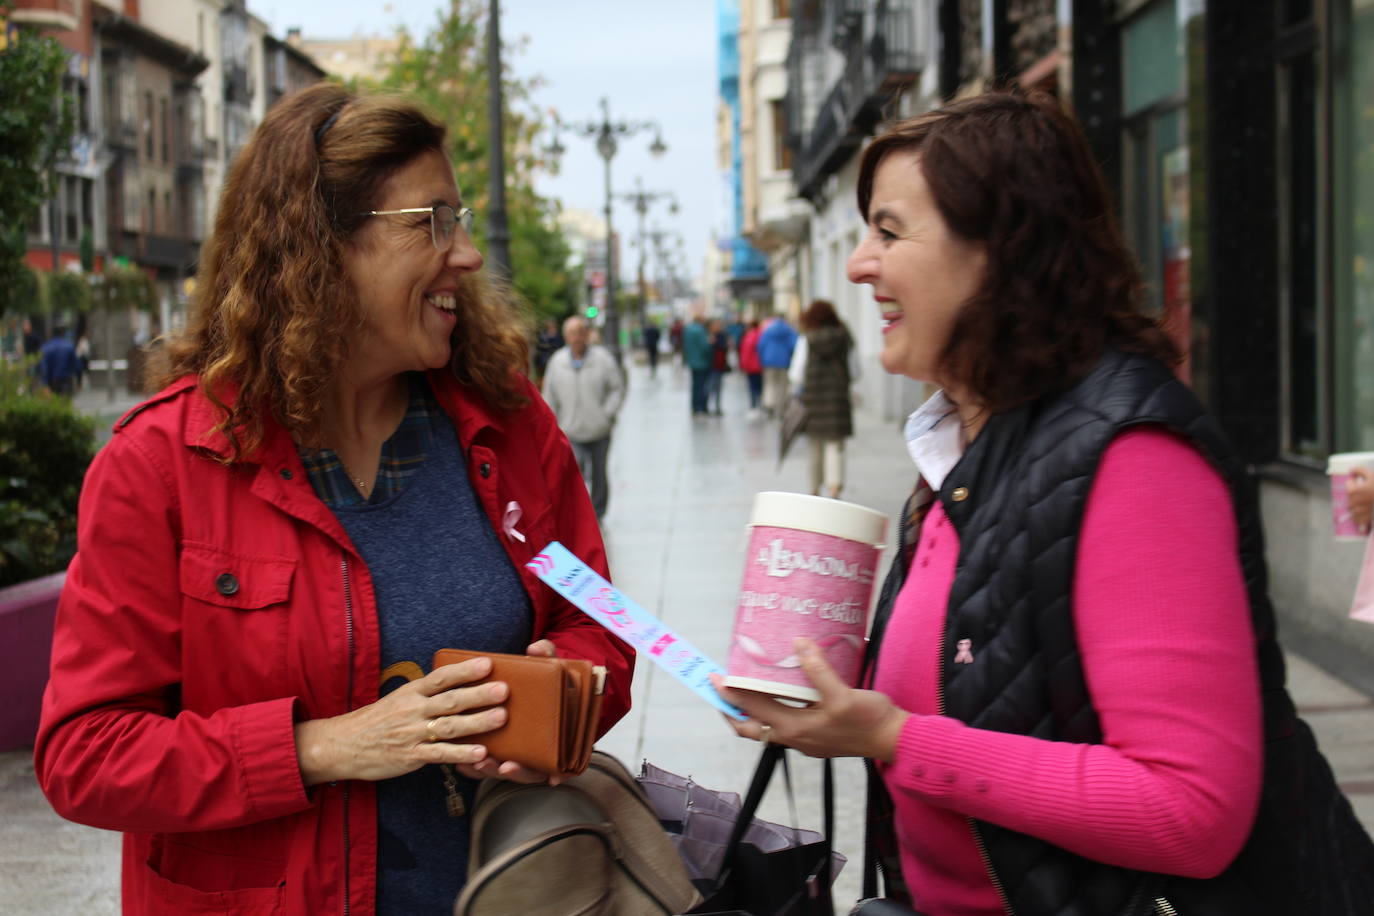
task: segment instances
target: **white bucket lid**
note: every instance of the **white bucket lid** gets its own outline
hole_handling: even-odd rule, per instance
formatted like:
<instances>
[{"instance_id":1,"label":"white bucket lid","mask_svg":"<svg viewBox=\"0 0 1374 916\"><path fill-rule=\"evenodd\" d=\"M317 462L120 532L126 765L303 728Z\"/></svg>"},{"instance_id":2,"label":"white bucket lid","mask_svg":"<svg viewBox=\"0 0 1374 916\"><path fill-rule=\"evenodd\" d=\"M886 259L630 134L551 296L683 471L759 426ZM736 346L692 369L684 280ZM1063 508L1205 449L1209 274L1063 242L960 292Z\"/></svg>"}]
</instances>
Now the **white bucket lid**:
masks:
<instances>
[{"instance_id":1,"label":"white bucket lid","mask_svg":"<svg viewBox=\"0 0 1374 916\"><path fill-rule=\"evenodd\" d=\"M1336 453L1329 456L1327 470L1327 474L1342 474L1347 473L1357 467L1362 467L1374 470L1374 452L1366 451L1360 452Z\"/></svg>"},{"instance_id":2,"label":"white bucket lid","mask_svg":"<svg viewBox=\"0 0 1374 916\"><path fill-rule=\"evenodd\" d=\"M811 495L777 491L764 491L756 494L749 525L798 529L838 537L877 547L883 547L888 521L887 515L856 504Z\"/></svg>"}]
</instances>

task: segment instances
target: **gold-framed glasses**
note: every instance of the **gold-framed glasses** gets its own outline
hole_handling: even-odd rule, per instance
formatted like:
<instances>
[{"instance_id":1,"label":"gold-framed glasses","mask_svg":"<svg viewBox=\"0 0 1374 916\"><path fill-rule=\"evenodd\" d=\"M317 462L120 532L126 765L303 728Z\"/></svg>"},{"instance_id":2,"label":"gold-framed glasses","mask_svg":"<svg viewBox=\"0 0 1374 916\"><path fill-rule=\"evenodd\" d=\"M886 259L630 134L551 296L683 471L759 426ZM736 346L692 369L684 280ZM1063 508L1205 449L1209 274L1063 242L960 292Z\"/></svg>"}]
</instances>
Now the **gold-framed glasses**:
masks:
<instances>
[{"instance_id":1,"label":"gold-framed glasses","mask_svg":"<svg viewBox=\"0 0 1374 916\"><path fill-rule=\"evenodd\" d=\"M378 211L366 211L362 216L383 216L428 213L430 217L431 238L435 248L442 252L451 249L455 226L461 226L465 234L471 236L475 221L475 214L470 208L464 207L456 210L451 206L444 203L432 206Z\"/></svg>"}]
</instances>

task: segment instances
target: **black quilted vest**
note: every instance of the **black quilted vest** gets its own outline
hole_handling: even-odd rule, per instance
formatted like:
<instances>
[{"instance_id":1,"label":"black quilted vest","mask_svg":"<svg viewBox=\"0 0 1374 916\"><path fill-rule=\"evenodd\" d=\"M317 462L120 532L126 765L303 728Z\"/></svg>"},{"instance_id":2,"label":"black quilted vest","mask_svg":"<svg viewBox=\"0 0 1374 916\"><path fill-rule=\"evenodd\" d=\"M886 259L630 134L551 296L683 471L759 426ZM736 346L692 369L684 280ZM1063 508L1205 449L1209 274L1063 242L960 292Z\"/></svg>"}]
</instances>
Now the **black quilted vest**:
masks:
<instances>
[{"instance_id":1,"label":"black quilted vest","mask_svg":"<svg viewBox=\"0 0 1374 916\"><path fill-rule=\"evenodd\" d=\"M1072 742L1099 743L1102 731L1085 682L1073 625L1071 600L1078 535L1089 491L1105 448L1123 429L1144 423L1162 426L1183 435L1222 472L1232 491L1240 536L1240 557L1249 595L1263 695L1266 743L1264 785L1257 822L1241 854L1222 875L1205 881L1142 873L1091 861L1034 837L980 821L973 822L1010 911L1018 916L1106 916L1177 912L1186 916L1374 914L1374 851L1286 692L1283 656L1276 641L1256 499L1219 431L1186 387L1157 361L1108 350L1095 370L1067 392L991 418L945 481L938 497L960 536L960 554L948 606L941 679L946 714L978 728ZM885 582L874 627L876 645L912 559L908 542ZM954 664L959 639L970 639L976 650L973 664Z\"/></svg>"}]
</instances>

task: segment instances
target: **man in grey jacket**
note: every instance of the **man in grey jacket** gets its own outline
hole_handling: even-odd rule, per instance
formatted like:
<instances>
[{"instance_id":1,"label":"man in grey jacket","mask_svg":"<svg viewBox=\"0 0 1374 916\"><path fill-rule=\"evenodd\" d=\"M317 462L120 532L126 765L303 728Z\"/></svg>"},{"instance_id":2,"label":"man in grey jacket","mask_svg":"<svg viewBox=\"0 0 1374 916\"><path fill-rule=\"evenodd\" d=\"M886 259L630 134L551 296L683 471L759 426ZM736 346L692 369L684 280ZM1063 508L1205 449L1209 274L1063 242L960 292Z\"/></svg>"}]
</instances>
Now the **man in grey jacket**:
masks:
<instances>
[{"instance_id":1,"label":"man in grey jacket","mask_svg":"<svg viewBox=\"0 0 1374 916\"><path fill-rule=\"evenodd\" d=\"M583 476L589 485L594 509L599 520L604 515L608 502L607 460L612 430L624 397L624 383L620 368L606 348L589 344L590 331L586 320L578 315L565 320L563 327L564 346L549 359L544 376L542 394L557 417L560 426L570 441Z\"/></svg>"}]
</instances>

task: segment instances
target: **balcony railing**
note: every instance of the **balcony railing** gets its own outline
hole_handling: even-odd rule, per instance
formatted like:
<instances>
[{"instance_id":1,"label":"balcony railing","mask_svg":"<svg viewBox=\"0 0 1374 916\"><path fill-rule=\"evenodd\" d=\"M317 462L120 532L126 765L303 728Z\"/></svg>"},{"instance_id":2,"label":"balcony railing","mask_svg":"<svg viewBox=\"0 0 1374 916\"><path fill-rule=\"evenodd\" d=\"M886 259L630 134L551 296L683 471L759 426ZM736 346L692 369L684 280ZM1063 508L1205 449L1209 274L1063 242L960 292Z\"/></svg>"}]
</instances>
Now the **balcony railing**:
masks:
<instances>
[{"instance_id":1,"label":"balcony railing","mask_svg":"<svg viewBox=\"0 0 1374 916\"><path fill-rule=\"evenodd\" d=\"M787 130L795 152L793 172L801 196L813 200L827 177L843 165L885 115L885 108L899 90L915 81L924 65L922 26L928 0L878 0L867 14L872 17L868 28L847 23L842 48L846 61L844 70L816 110L813 121L798 131L790 121ZM788 118L805 118L803 73L809 55L789 53ZM848 7L845 17L836 17L832 22L848 21Z\"/></svg>"}]
</instances>

